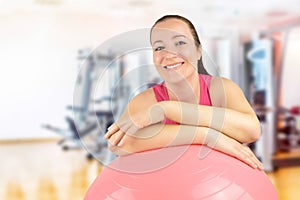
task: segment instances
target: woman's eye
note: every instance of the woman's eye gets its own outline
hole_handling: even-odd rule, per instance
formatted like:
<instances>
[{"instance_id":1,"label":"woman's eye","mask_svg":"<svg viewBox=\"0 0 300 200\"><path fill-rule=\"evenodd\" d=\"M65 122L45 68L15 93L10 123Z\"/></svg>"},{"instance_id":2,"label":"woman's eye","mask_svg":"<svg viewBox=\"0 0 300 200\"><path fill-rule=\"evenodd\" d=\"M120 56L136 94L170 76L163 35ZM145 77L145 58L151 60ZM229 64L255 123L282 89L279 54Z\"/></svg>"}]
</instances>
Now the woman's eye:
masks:
<instances>
[{"instance_id":1,"label":"woman's eye","mask_svg":"<svg viewBox=\"0 0 300 200\"><path fill-rule=\"evenodd\" d=\"M176 46L181 45L183 45L187 43L183 41L179 41L176 43Z\"/></svg>"},{"instance_id":2,"label":"woman's eye","mask_svg":"<svg viewBox=\"0 0 300 200\"><path fill-rule=\"evenodd\" d=\"M157 46L154 50L156 51L160 51L164 49L164 47L160 46L158 48Z\"/></svg>"}]
</instances>

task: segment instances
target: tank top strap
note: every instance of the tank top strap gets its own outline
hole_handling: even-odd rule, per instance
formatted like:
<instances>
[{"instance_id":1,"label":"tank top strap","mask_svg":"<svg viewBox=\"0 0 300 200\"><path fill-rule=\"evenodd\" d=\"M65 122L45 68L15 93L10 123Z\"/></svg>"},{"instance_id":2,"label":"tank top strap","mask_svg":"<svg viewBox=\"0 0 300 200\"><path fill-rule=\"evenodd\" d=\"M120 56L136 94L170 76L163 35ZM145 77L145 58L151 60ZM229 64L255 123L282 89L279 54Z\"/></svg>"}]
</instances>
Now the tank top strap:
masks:
<instances>
[{"instance_id":1,"label":"tank top strap","mask_svg":"<svg viewBox=\"0 0 300 200\"><path fill-rule=\"evenodd\" d=\"M157 102L166 101L170 100L169 99L168 92L164 82L154 86L153 89ZM175 124L179 125L179 123L171 120L167 118L162 122L165 124Z\"/></svg>"},{"instance_id":2,"label":"tank top strap","mask_svg":"<svg viewBox=\"0 0 300 200\"><path fill-rule=\"evenodd\" d=\"M154 90L155 97L157 101L158 102L165 101L169 100L167 89L164 83L165 82L158 84L153 87L153 92Z\"/></svg>"},{"instance_id":3,"label":"tank top strap","mask_svg":"<svg viewBox=\"0 0 300 200\"><path fill-rule=\"evenodd\" d=\"M208 75L199 74L200 86L200 100L199 104L202 105L212 106L210 95L209 89L212 76Z\"/></svg>"}]
</instances>

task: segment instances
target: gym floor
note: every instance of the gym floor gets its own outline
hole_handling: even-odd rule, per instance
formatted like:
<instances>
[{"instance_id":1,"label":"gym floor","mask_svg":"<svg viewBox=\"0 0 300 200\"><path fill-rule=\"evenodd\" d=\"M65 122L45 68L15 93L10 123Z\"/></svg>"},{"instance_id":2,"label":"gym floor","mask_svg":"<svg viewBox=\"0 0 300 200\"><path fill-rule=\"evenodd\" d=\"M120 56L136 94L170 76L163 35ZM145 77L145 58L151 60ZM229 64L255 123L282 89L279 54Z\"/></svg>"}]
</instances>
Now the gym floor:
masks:
<instances>
[{"instance_id":1,"label":"gym floor","mask_svg":"<svg viewBox=\"0 0 300 200\"><path fill-rule=\"evenodd\" d=\"M101 166L96 160L88 161L86 158L86 152L78 150L65 152L64 153L55 141L25 142L9 142L0 144L0 155L1 159L0 172L0 199L9 200L71 200L82 200L87 189L94 179L101 171ZM280 168L272 173L267 173L269 177L276 187L279 194L280 200L298 200L300 196L300 166L296 167L290 167Z\"/></svg>"}]
</instances>

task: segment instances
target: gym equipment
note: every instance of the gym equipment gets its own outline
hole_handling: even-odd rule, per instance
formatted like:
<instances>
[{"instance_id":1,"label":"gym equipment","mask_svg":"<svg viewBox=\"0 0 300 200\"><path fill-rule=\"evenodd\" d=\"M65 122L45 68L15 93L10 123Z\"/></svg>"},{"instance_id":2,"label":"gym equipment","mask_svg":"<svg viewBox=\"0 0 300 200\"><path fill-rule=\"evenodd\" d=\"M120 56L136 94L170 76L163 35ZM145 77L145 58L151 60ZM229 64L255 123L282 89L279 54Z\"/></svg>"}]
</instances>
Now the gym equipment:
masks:
<instances>
[{"instance_id":1,"label":"gym equipment","mask_svg":"<svg viewBox=\"0 0 300 200\"><path fill-rule=\"evenodd\" d=\"M113 100L108 96L102 96L97 99L92 98L93 88L96 81L94 77L97 69L97 65L104 65L112 59L112 57L106 56L100 56L97 54L92 54L89 49L82 49L78 51L78 60L81 62L78 75L76 82L74 94L74 101L72 106L67 106L67 110L72 112L73 116L66 116L65 118L68 128L64 129L47 124L43 124L42 127L50 131L57 133L63 137L58 143L62 148L64 150L80 149L84 148L88 151L87 158L90 159L97 157L98 159L105 160L108 154L110 154L107 150L107 141L102 138L107 129L113 122L113 110L108 109L96 110L90 108L96 104L100 104L106 101Z\"/></svg>"},{"instance_id":2,"label":"gym equipment","mask_svg":"<svg viewBox=\"0 0 300 200\"><path fill-rule=\"evenodd\" d=\"M278 143L278 147L277 147L280 151L284 151L288 152L293 149L298 148L300 145L300 129L299 125L300 123L299 119L300 115L300 107L298 106L293 106L293 107L289 109L285 108L281 108L277 110L281 114L278 119L280 123L281 122L282 126L278 128L278 133L277 137Z\"/></svg>"},{"instance_id":3,"label":"gym equipment","mask_svg":"<svg viewBox=\"0 0 300 200\"><path fill-rule=\"evenodd\" d=\"M113 122L112 117L112 112L107 112L99 111L96 113L99 117L99 121L86 121L83 127L76 127L74 120L69 116L64 117L69 128L64 129L47 124L43 124L42 127L48 130L56 133L62 136L62 139L58 141L58 145L61 145L63 150L67 151L68 150L83 149L82 139L85 141L85 148L89 149L88 154L85 156L89 159L92 159L96 155L98 158L105 159L107 151L107 141L102 138L101 135L102 133L104 135L105 132L99 128L99 125L106 128L110 126ZM88 140L84 138L88 138L89 142L86 142ZM71 140L71 145L70 143Z\"/></svg>"},{"instance_id":4,"label":"gym equipment","mask_svg":"<svg viewBox=\"0 0 300 200\"><path fill-rule=\"evenodd\" d=\"M267 199L274 200L278 199L277 192L264 171L254 169L239 160L228 155L212 149L206 146L198 145L188 145L171 147L122 156L117 158L107 166L103 170L90 187L84 199L89 200L104 199L108 200L119 199L125 200L144 199L142 200L165 199L179 200L186 199L191 200L198 199L215 200L219 199L242 200L263 200Z\"/></svg>"},{"instance_id":5,"label":"gym equipment","mask_svg":"<svg viewBox=\"0 0 300 200\"><path fill-rule=\"evenodd\" d=\"M88 152L87 158L95 158L105 163L109 163L115 156L113 153L107 150L107 141L102 138L108 127L121 115L129 100L134 96L144 90L158 83L162 80L151 73L146 55L148 55L146 50L137 52L133 52L125 54L108 52L109 53L100 53L102 48L99 47L92 52L90 49L80 49L78 52L78 58L80 62L76 83L74 88L73 105L67 107L67 110L72 111L73 116L65 118L69 128L65 130L47 124L42 127L64 136L59 142L64 150L77 149L85 148ZM71 141L73 145L67 145L67 141ZM134 62L139 59L139 63Z\"/></svg>"}]
</instances>

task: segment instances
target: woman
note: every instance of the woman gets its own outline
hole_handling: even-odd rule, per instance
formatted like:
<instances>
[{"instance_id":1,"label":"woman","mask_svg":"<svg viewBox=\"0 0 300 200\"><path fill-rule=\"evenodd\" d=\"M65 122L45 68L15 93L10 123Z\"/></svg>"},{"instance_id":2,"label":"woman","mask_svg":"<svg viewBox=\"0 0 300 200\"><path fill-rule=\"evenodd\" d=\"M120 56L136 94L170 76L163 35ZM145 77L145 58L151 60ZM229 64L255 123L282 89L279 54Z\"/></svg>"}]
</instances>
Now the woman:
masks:
<instances>
[{"instance_id":1,"label":"woman","mask_svg":"<svg viewBox=\"0 0 300 200\"><path fill-rule=\"evenodd\" d=\"M193 144L202 144L236 157L254 168L262 169L262 165L250 149L242 143L250 143L256 141L260 135L260 124L255 114L238 85L227 79L219 77L214 77L198 73L202 63L202 48L196 31L192 23L185 18L177 15L168 15L161 18L152 26L150 39L153 50L153 60L157 70L164 82L149 89L134 97L129 103L124 113L116 123L109 127L105 137L109 143L109 148L118 155L122 155L170 146Z\"/></svg>"}]
</instances>

